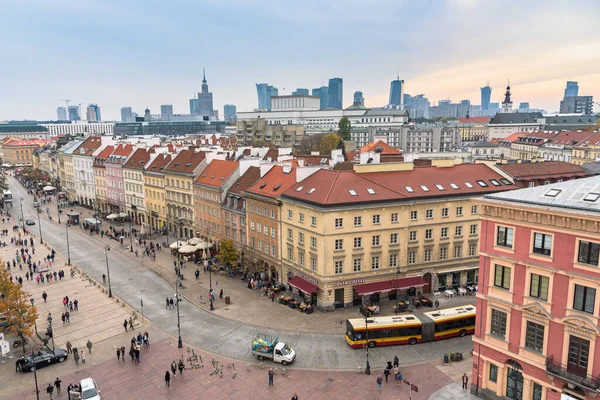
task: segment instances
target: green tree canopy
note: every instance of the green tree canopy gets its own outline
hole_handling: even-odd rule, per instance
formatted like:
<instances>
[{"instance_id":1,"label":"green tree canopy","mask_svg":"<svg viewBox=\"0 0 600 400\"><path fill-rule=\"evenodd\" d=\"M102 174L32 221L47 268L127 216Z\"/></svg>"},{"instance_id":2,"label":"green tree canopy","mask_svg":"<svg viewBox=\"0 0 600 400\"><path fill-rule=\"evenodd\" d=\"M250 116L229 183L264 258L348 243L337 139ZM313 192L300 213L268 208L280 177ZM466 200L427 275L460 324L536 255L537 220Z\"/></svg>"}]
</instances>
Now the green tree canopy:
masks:
<instances>
[{"instance_id":1,"label":"green tree canopy","mask_svg":"<svg viewBox=\"0 0 600 400\"><path fill-rule=\"evenodd\" d=\"M332 150L340 148L340 143L343 147L343 141L341 137L335 134L326 134L323 138L320 144L319 150L321 155L330 155Z\"/></svg>"},{"instance_id":2,"label":"green tree canopy","mask_svg":"<svg viewBox=\"0 0 600 400\"><path fill-rule=\"evenodd\" d=\"M25 342L25 337L34 335L33 327L37 318L37 311L35 306L31 304L30 298L30 294L24 291L21 286L10 279L10 274L5 268L4 263L0 267L0 292L4 299L0 303L0 314L6 318L8 324L4 331L18 335L23 343L23 353L26 353Z\"/></svg>"},{"instance_id":3,"label":"green tree canopy","mask_svg":"<svg viewBox=\"0 0 600 400\"><path fill-rule=\"evenodd\" d=\"M342 139L343 140L351 140L351 124L349 120L346 116L345 116L340 119L340 120L338 125L339 129L337 133Z\"/></svg>"},{"instance_id":4,"label":"green tree canopy","mask_svg":"<svg viewBox=\"0 0 600 400\"><path fill-rule=\"evenodd\" d=\"M220 241L220 246L218 258L222 265L230 266L234 265L238 259L238 253L232 240L228 239L224 239Z\"/></svg>"}]
</instances>

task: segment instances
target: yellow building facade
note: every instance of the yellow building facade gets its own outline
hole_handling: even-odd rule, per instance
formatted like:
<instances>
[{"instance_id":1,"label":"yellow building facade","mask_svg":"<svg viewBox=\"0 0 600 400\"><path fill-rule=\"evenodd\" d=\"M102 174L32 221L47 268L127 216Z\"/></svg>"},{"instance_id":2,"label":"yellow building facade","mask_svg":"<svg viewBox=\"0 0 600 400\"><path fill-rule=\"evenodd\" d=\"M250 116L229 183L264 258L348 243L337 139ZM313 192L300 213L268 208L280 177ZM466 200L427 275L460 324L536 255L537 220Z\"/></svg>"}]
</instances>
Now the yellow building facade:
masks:
<instances>
[{"instance_id":1,"label":"yellow building facade","mask_svg":"<svg viewBox=\"0 0 600 400\"><path fill-rule=\"evenodd\" d=\"M167 225L166 205L165 192L165 176L163 172L164 167L168 165L171 160L171 154L159 154L147 167L144 171L144 192L146 207L146 220L152 229L164 229Z\"/></svg>"}]
</instances>

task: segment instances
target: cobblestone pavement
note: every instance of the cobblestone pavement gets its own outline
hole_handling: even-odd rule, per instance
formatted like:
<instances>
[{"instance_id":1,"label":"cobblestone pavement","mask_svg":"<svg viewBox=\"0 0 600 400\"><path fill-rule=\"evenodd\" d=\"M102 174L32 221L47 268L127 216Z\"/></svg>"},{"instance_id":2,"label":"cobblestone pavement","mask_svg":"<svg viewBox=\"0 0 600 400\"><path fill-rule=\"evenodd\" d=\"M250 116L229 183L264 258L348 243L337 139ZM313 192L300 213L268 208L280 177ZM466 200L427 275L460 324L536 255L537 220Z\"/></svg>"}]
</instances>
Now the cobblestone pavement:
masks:
<instances>
[{"instance_id":1,"label":"cobblestone pavement","mask_svg":"<svg viewBox=\"0 0 600 400\"><path fill-rule=\"evenodd\" d=\"M398 384L390 379L388 383L383 383L381 393L377 391L376 377L383 371L372 369L372 375L368 376L361 372L314 371L288 369L284 371L279 365L266 361L262 370L260 366L241 363L232 364L230 360L217 357L216 361L223 366L223 376L216 374L212 375L211 356L203 352L196 353L202 356L204 367L185 371L171 379L171 388L165 387L164 376L171 362L182 355L187 359L191 353L189 348L178 349L175 339L154 340L149 349L143 349L140 364L133 364L128 356L126 362L117 362L116 357L72 372L62 371L60 376L64 387L90 376L98 383L103 399L196 399L200 398L229 399L290 399L295 392L302 399L318 400L323 399L408 399L409 385ZM412 399L428 399L434 393L452 384L451 378L430 362L401 369L404 379L417 386L420 391L412 393ZM29 384L29 388L20 393L10 396L10 400L29 400L35 398L33 374L18 374L17 380L22 384ZM267 386L267 374L270 367L275 369L274 386ZM40 378L40 386L46 388L49 379ZM457 392L453 395L455 400L471 398L459 396L463 393ZM54 399L67 399L65 392ZM455 384L447 390L454 392ZM445 397L449 391L441 392ZM237 372L234 378L233 367ZM55 369L49 366L46 370Z\"/></svg>"}]
</instances>

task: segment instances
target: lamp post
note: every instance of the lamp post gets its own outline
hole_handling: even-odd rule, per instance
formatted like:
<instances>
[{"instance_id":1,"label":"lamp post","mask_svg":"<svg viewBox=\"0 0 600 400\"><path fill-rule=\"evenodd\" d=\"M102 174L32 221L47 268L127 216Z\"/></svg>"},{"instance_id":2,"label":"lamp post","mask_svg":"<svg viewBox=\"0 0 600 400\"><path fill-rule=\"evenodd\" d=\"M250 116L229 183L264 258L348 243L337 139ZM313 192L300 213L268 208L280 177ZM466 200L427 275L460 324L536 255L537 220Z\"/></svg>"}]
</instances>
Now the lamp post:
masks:
<instances>
[{"instance_id":1,"label":"lamp post","mask_svg":"<svg viewBox=\"0 0 600 400\"><path fill-rule=\"evenodd\" d=\"M22 227L24 233L25 231L25 222L23 210L23 197L21 197L20 200L20 205L22 217Z\"/></svg>"},{"instance_id":2,"label":"lamp post","mask_svg":"<svg viewBox=\"0 0 600 400\"><path fill-rule=\"evenodd\" d=\"M178 339L178 348L182 348L183 347L181 335L180 322L180 317L179 302L181 301L179 297L178 287L179 285L179 281L176 281L175 284L176 288L177 316Z\"/></svg>"},{"instance_id":3,"label":"lamp post","mask_svg":"<svg viewBox=\"0 0 600 400\"><path fill-rule=\"evenodd\" d=\"M67 243L68 261L68 265L71 265L70 251L69 238L69 234L68 236L69 228L68 230L69 225L68 221L66 225L65 224L66 234Z\"/></svg>"},{"instance_id":4,"label":"lamp post","mask_svg":"<svg viewBox=\"0 0 600 400\"><path fill-rule=\"evenodd\" d=\"M131 215L129 219L130 237L130 252L133 252L133 241L132 224L132 219Z\"/></svg>"},{"instance_id":5,"label":"lamp post","mask_svg":"<svg viewBox=\"0 0 600 400\"><path fill-rule=\"evenodd\" d=\"M398 314L398 309L399 303L398 294L399 280L400 268L397 268L397 272L396 289L396 303L395 314Z\"/></svg>"},{"instance_id":6,"label":"lamp post","mask_svg":"<svg viewBox=\"0 0 600 400\"><path fill-rule=\"evenodd\" d=\"M39 394L40 392L38 387L37 374L37 369L34 369L34 376L36 392L36 399L38 400L40 399Z\"/></svg>"},{"instance_id":7,"label":"lamp post","mask_svg":"<svg viewBox=\"0 0 600 400\"><path fill-rule=\"evenodd\" d=\"M42 230L40 220L40 209L38 206L37 211L38 222L40 237L40 244L43 244Z\"/></svg>"},{"instance_id":8,"label":"lamp post","mask_svg":"<svg viewBox=\"0 0 600 400\"><path fill-rule=\"evenodd\" d=\"M60 218L61 212L58 199L58 193L56 197L57 207L58 222L59 224L61 223Z\"/></svg>"},{"instance_id":9,"label":"lamp post","mask_svg":"<svg viewBox=\"0 0 600 400\"><path fill-rule=\"evenodd\" d=\"M37 319L35 320L34 321L35 330L36 334L38 334L37 323ZM33 308L34 307L34 303L35 301L33 297L31 299L30 297L30 301Z\"/></svg>"},{"instance_id":10,"label":"lamp post","mask_svg":"<svg viewBox=\"0 0 600 400\"><path fill-rule=\"evenodd\" d=\"M111 299L112 295L112 292L110 280L110 273L108 259L108 251L110 250L110 246L106 245L105 246L105 256L107 273L108 281L108 295Z\"/></svg>"},{"instance_id":11,"label":"lamp post","mask_svg":"<svg viewBox=\"0 0 600 400\"><path fill-rule=\"evenodd\" d=\"M366 366L365 373L366 375L370 375L371 373L369 359L369 350L368 331L368 321L369 323L368 317L370 316L370 312L368 310L365 316L365 329L366 349Z\"/></svg>"}]
</instances>

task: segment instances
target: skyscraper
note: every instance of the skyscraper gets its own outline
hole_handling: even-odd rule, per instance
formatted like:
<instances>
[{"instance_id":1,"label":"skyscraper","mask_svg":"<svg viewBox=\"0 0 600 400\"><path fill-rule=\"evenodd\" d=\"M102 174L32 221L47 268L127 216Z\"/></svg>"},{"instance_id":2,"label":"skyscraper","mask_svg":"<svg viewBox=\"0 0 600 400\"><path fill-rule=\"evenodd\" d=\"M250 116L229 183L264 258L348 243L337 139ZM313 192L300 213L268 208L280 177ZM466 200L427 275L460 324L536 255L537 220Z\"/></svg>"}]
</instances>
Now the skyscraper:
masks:
<instances>
[{"instance_id":1,"label":"skyscraper","mask_svg":"<svg viewBox=\"0 0 600 400\"><path fill-rule=\"evenodd\" d=\"M271 96L278 96L278 88L271 86L266 83L256 83L257 92L258 96L258 109L264 109L271 110Z\"/></svg>"},{"instance_id":2,"label":"skyscraper","mask_svg":"<svg viewBox=\"0 0 600 400\"><path fill-rule=\"evenodd\" d=\"M389 100L389 104L399 106L403 105L404 97L404 80L400 80L399 77L395 80L391 81Z\"/></svg>"},{"instance_id":3,"label":"skyscraper","mask_svg":"<svg viewBox=\"0 0 600 400\"><path fill-rule=\"evenodd\" d=\"M86 118L88 122L97 122L101 121L101 115L99 106L95 104L89 104L86 110Z\"/></svg>"},{"instance_id":4,"label":"skyscraper","mask_svg":"<svg viewBox=\"0 0 600 400\"><path fill-rule=\"evenodd\" d=\"M329 107L329 103L328 88L327 86L323 86L321 87L312 89L312 96L318 96L320 99L320 109L324 109Z\"/></svg>"},{"instance_id":5,"label":"skyscraper","mask_svg":"<svg viewBox=\"0 0 600 400\"><path fill-rule=\"evenodd\" d=\"M204 68L203 70L203 78L202 82L201 91L198 95L198 105L199 109L198 114L204 116L211 116L213 113L213 93L208 91L208 86L206 78Z\"/></svg>"},{"instance_id":6,"label":"skyscraper","mask_svg":"<svg viewBox=\"0 0 600 400\"><path fill-rule=\"evenodd\" d=\"M487 84L485 87L480 88L481 94L481 107L482 111L486 111L489 110L492 88L488 85Z\"/></svg>"},{"instance_id":7,"label":"skyscraper","mask_svg":"<svg viewBox=\"0 0 600 400\"><path fill-rule=\"evenodd\" d=\"M68 109L68 113L69 121L77 121L81 120L81 119L78 106L69 106Z\"/></svg>"},{"instance_id":8,"label":"skyscraper","mask_svg":"<svg viewBox=\"0 0 600 400\"><path fill-rule=\"evenodd\" d=\"M121 121L124 122L134 122L135 118L131 107L122 107L120 111L121 113Z\"/></svg>"},{"instance_id":9,"label":"skyscraper","mask_svg":"<svg viewBox=\"0 0 600 400\"><path fill-rule=\"evenodd\" d=\"M363 105L364 107L364 99L362 91L355 91L354 96L354 104Z\"/></svg>"},{"instance_id":10,"label":"skyscraper","mask_svg":"<svg viewBox=\"0 0 600 400\"><path fill-rule=\"evenodd\" d=\"M57 110L57 120L60 121L68 121L67 113L67 109L64 107L58 107Z\"/></svg>"},{"instance_id":11,"label":"skyscraper","mask_svg":"<svg viewBox=\"0 0 600 400\"><path fill-rule=\"evenodd\" d=\"M225 105L224 106L224 120L227 122L235 122L237 119L237 115L236 105L227 104Z\"/></svg>"},{"instance_id":12,"label":"skyscraper","mask_svg":"<svg viewBox=\"0 0 600 400\"><path fill-rule=\"evenodd\" d=\"M309 89L305 88L297 88L296 91L292 92L292 95L309 95Z\"/></svg>"},{"instance_id":13,"label":"skyscraper","mask_svg":"<svg viewBox=\"0 0 600 400\"><path fill-rule=\"evenodd\" d=\"M343 109L343 78L329 78L328 95L328 106L331 108Z\"/></svg>"},{"instance_id":14,"label":"skyscraper","mask_svg":"<svg viewBox=\"0 0 600 400\"><path fill-rule=\"evenodd\" d=\"M520 112L528 112L528 111L530 108L530 103L528 102L521 102L518 107Z\"/></svg>"},{"instance_id":15,"label":"skyscraper","mask_svg":"<svg viewBox=\"0 0 600 400\"><path fill-rule=\"evenodd\" d=\"M566 86L564 93L564 97L573 97L578 96L578 92L579 88L578 86L578 82L572 81L567 81Z\"/></svg>"},{"instance_id":16,"label":"skyscraper","mask_svg":"<svg viewBox=\"0 0 600 400\"><path fill-rule=\"evenodd\" d=\"M173 106L171 105L161 105L161 109L160 107L161 113L161 120L169 121L174 114L173 111Z\"/></svg>"}]
</instances>

